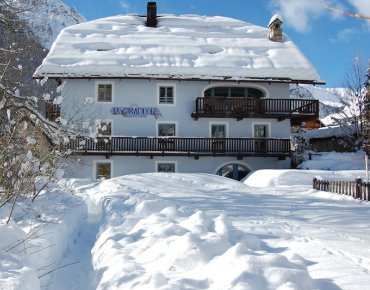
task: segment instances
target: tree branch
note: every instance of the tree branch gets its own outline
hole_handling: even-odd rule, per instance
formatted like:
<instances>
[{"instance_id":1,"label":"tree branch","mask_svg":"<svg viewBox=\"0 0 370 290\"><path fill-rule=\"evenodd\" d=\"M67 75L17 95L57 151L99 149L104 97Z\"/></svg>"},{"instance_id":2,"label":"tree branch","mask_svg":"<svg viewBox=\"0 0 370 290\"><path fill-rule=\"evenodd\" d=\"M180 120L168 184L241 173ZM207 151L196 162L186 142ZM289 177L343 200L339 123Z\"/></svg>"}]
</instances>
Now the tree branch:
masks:
<instances>
[{"instance_id":1,"label":"tree branch","mask_svg":"<svg viewBox=\"0 0 370 290\"><path fill-rule=\"evenodd\" d=\"M364 19L370 21L370 17L359 13L352 12L342 9L335 7L334 6L329 4L325 1L321 1L321 4L326 8L340 14L355 18Z\"/></svg>"}]
</instances>

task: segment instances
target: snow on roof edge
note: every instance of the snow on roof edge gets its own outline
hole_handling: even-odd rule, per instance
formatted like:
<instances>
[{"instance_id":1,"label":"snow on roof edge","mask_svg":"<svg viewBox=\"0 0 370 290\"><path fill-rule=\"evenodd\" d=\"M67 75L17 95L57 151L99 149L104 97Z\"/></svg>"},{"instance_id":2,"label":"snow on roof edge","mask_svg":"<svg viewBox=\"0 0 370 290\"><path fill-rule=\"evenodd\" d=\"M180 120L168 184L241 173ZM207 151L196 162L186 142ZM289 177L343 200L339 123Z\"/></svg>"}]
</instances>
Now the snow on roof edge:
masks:
<instances>
[{"instance_id":1,"label":"snow on roof edge","mask_svg":"<svg viewBox=\"0 0 370 290\"><path fill-rule=\"evenodd\" d=\"M268 77L264 78L248 77L234 77L206 76L198 76L198 77L190 75L157 75L129 74L117 76L113 75L97 75L83 74L85 75L61 74L39 73L35 72L33 76L34 79L45 79L43 78L52 79L151 79L166 80L170 80L197 81L224 81L247 82L287 83L298 84L305 84L324 85L327 83L323 80L307 80L284 78L278 78Z\"/></svg>"}]
</instances>

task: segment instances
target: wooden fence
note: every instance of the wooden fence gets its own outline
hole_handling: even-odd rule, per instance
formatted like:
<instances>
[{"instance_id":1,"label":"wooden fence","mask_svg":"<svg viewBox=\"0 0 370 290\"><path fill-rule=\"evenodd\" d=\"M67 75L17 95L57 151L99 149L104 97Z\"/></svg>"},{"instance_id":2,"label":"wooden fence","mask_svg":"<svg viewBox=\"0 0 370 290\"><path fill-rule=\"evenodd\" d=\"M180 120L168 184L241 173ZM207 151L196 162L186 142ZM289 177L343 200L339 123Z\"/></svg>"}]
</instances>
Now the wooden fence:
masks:
<instances>
[{"instance_id":1,"label":"wooden fence","mask_svg":"<svg viewBox=\"0 0 370 290\"><path fill-rule=\"evenodd\" d=\"M360 179L356 179L355 181L337 181L319 180L315 178L313 180L313 189L330 192L351 196L354 198L369 201L370 183L364 182Z\"/></svg>"}]
</instances>

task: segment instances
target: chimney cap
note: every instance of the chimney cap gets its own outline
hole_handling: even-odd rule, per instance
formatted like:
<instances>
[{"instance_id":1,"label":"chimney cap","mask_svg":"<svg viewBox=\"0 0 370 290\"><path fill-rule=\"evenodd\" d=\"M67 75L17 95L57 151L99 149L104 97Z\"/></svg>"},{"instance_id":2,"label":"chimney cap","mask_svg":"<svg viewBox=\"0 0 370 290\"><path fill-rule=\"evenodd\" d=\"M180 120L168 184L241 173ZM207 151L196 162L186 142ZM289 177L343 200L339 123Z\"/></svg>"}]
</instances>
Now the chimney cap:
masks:
<instances>
[{"instance_id":1,"label":"chimney cap","mask_svg":"<svg viewBox=\"0 0 370 290\"><path fill-rule=\"evenodd\" d=\"M282 23L283 23L282 16L280 14L276 14L272 16L269 22L268 27L270 27L272 23L276 21L277 20L281 22Z\"/></svg>"}]
</instances>

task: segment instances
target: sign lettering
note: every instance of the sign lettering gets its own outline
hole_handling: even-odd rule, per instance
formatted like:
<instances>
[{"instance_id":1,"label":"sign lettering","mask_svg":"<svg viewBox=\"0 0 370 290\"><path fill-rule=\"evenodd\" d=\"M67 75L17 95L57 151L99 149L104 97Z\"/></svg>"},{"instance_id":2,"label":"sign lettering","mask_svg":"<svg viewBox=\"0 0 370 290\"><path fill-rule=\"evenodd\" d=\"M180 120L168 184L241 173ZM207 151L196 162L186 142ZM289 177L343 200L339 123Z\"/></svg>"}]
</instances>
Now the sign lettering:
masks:
<instances>
[{"instance_id":1,"label":"sign lettering","mask_svg":"<svg viewBox=\"0 0 370 290\"><path fill-rule=\"evenodd\" d=\"M156 118L157 118L162 115L161 114L159 109L154 107L113 107L110 112L114 115L121 115L124 117L140 117L144 118L148 116L152 115Z\"/></svg>"}]
</instances>

